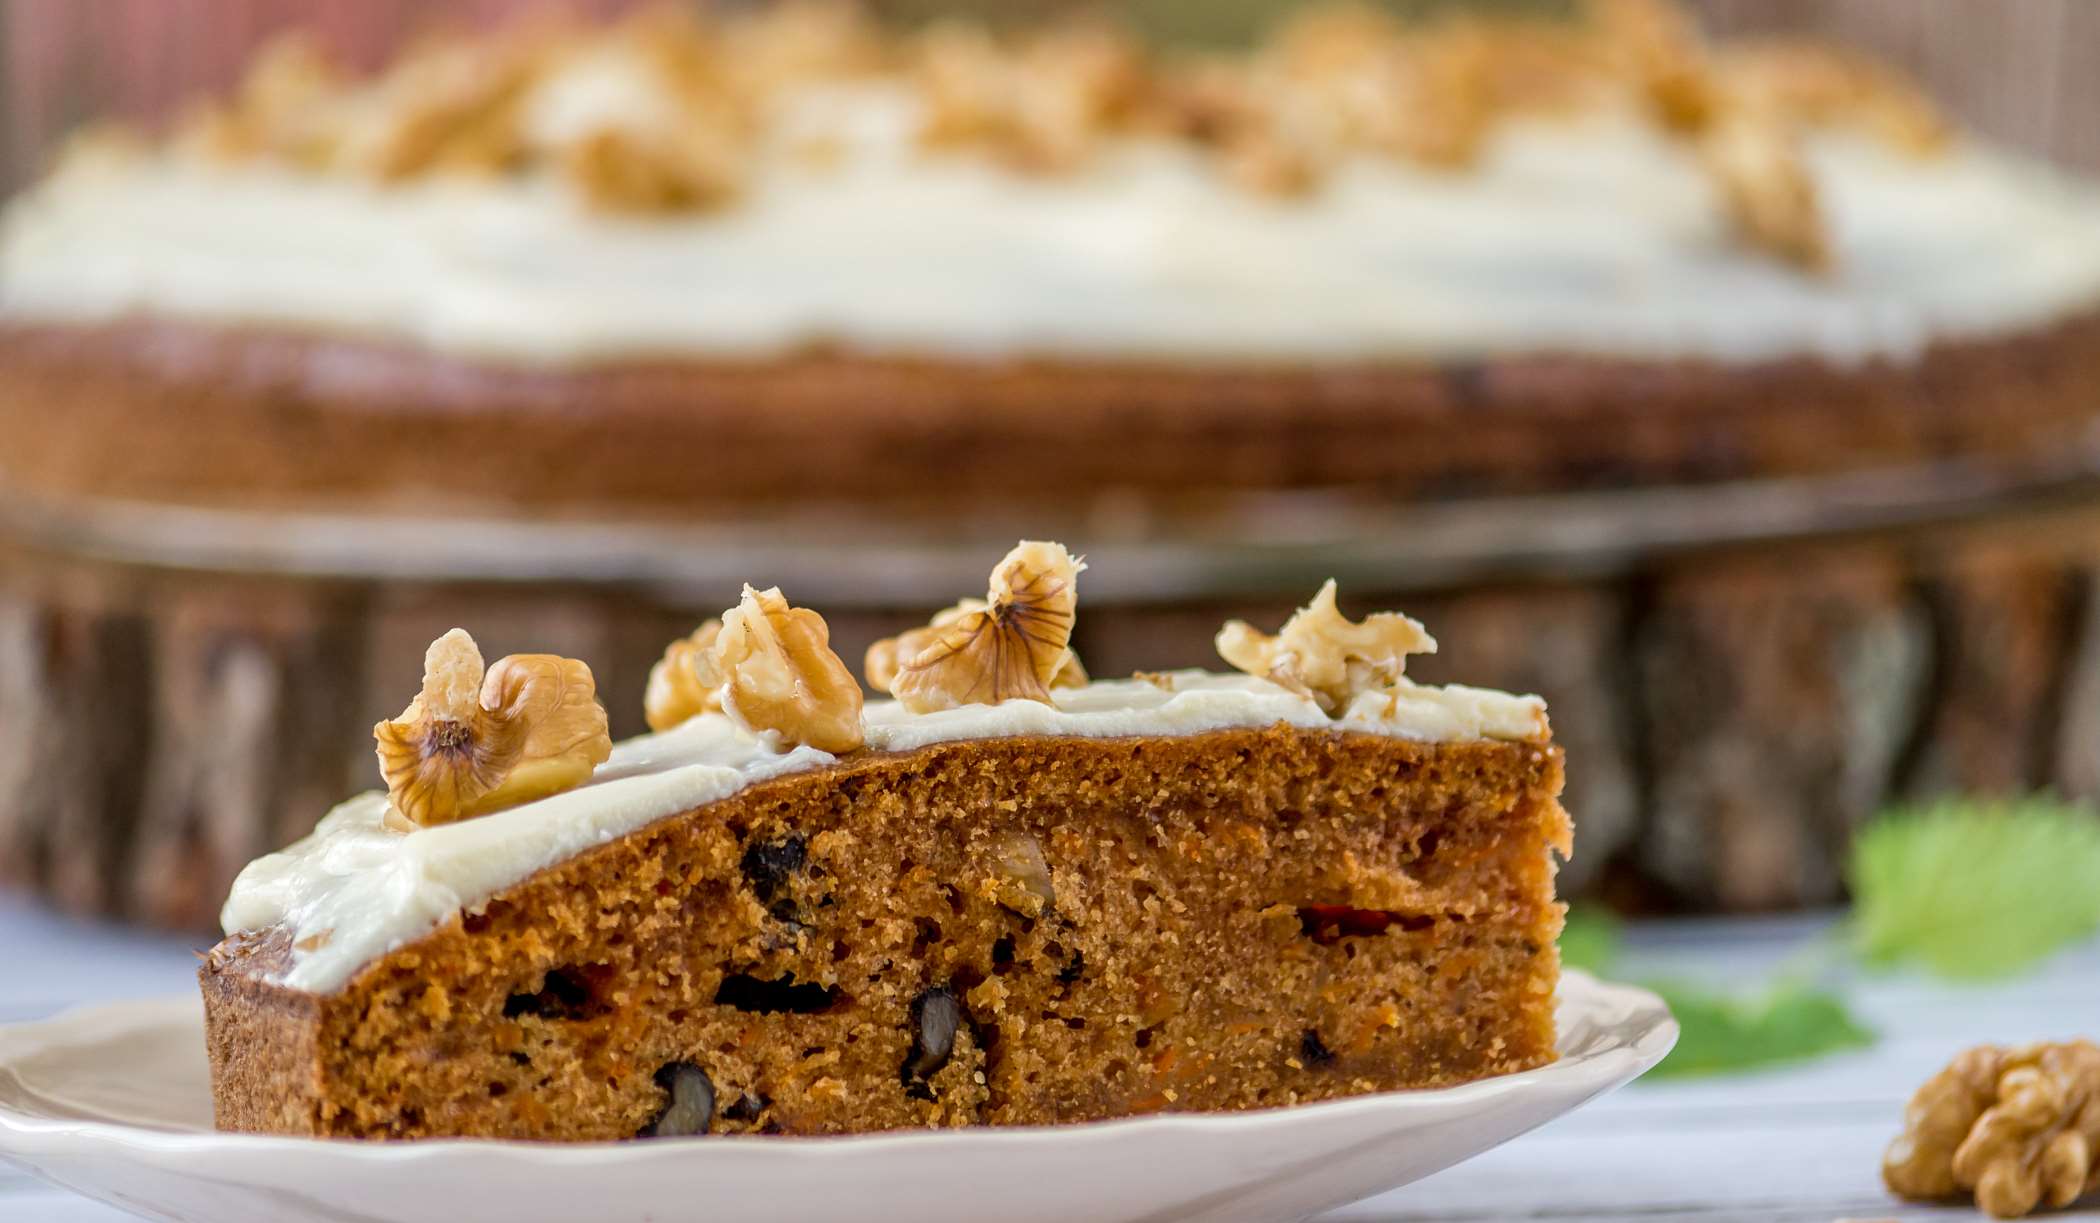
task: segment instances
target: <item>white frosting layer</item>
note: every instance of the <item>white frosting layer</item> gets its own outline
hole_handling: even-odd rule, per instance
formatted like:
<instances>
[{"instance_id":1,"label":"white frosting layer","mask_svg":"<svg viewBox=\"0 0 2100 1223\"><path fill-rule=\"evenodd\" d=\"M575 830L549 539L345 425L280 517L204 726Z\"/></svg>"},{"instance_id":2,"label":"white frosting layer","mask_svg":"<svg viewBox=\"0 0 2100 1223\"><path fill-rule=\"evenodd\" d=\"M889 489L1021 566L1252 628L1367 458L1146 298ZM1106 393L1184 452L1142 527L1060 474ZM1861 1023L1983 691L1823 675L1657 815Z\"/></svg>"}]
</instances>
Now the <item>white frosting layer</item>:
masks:
<instances>
[{"instance_id":1,"label":"white frosting layer","mask_svg":"<svg viewBox=\"0 0 2100 1223\"><path fill-rule=\"evenodd\" d=\"M671 731L622 742L589 783L572 791L472 820L401 834L385 829L386 796L368 792L333 809L307 838L250 864L236 880L221 917L227 933L287 925L295 942L291 968L277 980L296 989L325 994L343 986L361 967L538 871L659 819L727 797L755 782L835 764L836 756L802 746L783 753L739 731L723 716L710 713ZM1538 698L1470 688L1402 684L1396 695L1363 694L1338 718L1327 717L1312 701L1252 677L1180 671L1171 677L1171 691L1144 681L1115 681L1055 692L1055 706L1022 700L914 716L892 702L872 702L865 711L867 746L872 751L908 751L939 742L1019 736L1155 736L1285 724L1435 741L1530 738L1546 730L1544 703Z\"/></svg>"},{"instance_id":2,"label":"white frosting layer","mask_svg":"<svg viewBox=\"0 0 2100 1223\"><path fill-rule=\"evenodd\" d=\"M2100 190L1971 144L1919 161L1862 138L1830 133L1813 141L1811 162L1831 218L1838 271L1819 281L1752 251L1729 232L1712 187L1683 147L1628 116L1506 124L1477 171L1451 174L1376 158L1346 166L1311 199L1273 201L1224 183L1201 154L1164 143L1128 142L1069 178L1028 179L978 154L927 155L915 147L916 101L891 87L861 86L808 92L772 128L779 140L743 202L717 213L659 219L588 215L556 181L426 181L383 190L267 169L216 168L163 160L81 162L14 203L0 236L0 317L93 321L147 313L405 340L491 361L562 366L650 354L761 357L820 342L881 354L1314 361L1549 352L1751 360L1806 353L1845 361L1912 353L1934 337L2012 330L2045 322L2100 300ZM550 81L530 115L552 134L645 105L616 77L580 72ZM812 132L844 135L845 155L826 169L790 152Z\"/></svg>"}]
</instances>

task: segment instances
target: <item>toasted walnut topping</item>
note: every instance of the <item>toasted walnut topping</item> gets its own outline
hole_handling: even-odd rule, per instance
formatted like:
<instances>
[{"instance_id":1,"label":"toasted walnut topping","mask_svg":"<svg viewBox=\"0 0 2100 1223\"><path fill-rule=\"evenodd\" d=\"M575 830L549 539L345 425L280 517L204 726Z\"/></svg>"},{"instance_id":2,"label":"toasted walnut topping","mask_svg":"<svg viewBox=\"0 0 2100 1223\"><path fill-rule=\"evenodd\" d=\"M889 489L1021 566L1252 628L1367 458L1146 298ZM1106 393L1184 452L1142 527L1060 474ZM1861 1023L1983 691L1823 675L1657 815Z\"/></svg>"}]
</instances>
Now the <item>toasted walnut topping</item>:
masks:
<instances>
[{"instance_id":1,"label":"toasted walnut topping","mask_svg":"<svg viewBox=\"0 0 2100 1223\"><path fill-rule=\"evenodd\" d=\"M601 211L666 213L714 207L735 197L745 177L743 153L734 140L718 134L710 138L701 127L673 135L603 128L563 145L559 164L590 207Z\"/></svg>"},{"instance_id":2,"label":"toasted walnut topping","mask_svg":"<svg viewBox=\"0 0 2100 1223\"><path fill-rule=\"evenodd\" d=\"M1086 682L1068 645L1076 614L1076 577L1086 566L1058 543L1023 541L1004 558L992 575L987 600L979 606L967 601L939 616L932 625L897 638L898 648L885 658L870 650L870 681L895 663L888 690L910 711L922 713L971 704L995 704L1015 698L1049 702L1048 690L1060 682Z\"/></svg>"},{"instance_id":3,"label":"toasted walnut topping","mask_svg":"<svg viewBox=\"0 0 2100 1223\"><path fill-rule=\"evenodd\" d=\"M1294 614L1274 637L1238 620L1228 622L1215 639L1218 652L1233 667L1314 699L1330 715L1341 712L1358 693L1390 687L1402 677L1407 655L1434 652L1437 645L1419 622L1399 613L1374 613L1360 623L1351 622L1337 609L1335 581L1326 581L1311 603Z\"/></svg>"},{"instance_id":4,"label":"toasted walnut topping","mask_svg":"<svg viewBox=\"0 0 2100 1223\"><path fill-rule=\"evenodd\" d=\"M517 105L542 66L546 48L522 31L506 38L433 40L412 51L379 80L340 107L343 120L331 160L338 168L354 175L392 182L446 170L498 171L522 153L522 137L517 120Z\"/></svg>"},{"instance_id":5,"label":"toasted walnut topping","mask_svg":"<svg viewBox=\"0 0 2100 1223\"><path fill-rule=\"evenodd\" d=\"M1067 171L1084 161L1101 141L1134 113L1148 83L1142 57L1135 43L1115 29L1089 25L1052 28L1013 45L1002 44L981 28L949 24L935 27L924 37L917 58L917 76L928 105L920 139L930 147L974 146L988 149L1017 169L1040 172Z\"/></svg>"},{"instance_id":6,"label":"toasted walnut topping","mask_svg":"<svg viewBox=\"0 0 2100 1223\"><path fill-rule=\"evenodd\" d=\"M308 168L324 167L335 146L337 103L349 86L339 69L304 34L292 33L272 39L257 52L233 97L223 102L207 102L190 107L177 122L172 140L179 151L209 160L234 160L268 154Z\"/></svg>"},{"instance_id":7,"label":"toasted walnut topping","mask_svg":"<svg viewBox=\"0 0 2100 1223\"><path fill-rule=\"evenodd\" d=\"M377 753L395 814L412 825L432 826L480 815L569 789L586 780L611 751L606 716L596 697L593 676L584 662L550 655L510 655L485 669L478 647L465 631L455 628L434 642L426 654L423 689L398 718L374 726Z\"/></svg>"},{"instance_id":8,"label":"toasted walnut topping","mask_svg":"<svg viewBox=\"0 0 2100 1223\"><path fill-rule=\"evenodd\" d=\"M1496 43L1483 25L1453 20L1412 30L1380 11L1352 3L1312 8L1286 23L1273 44L1256 62L1257 94L1272 108L1265 132L1316 165L1349 151L1374 152L1444 168L1464 167L1476 158L1495 115L1490 73Z\"/></svg>"},{"instance_id":9,"label":"toasted walnut topping","mask_svg":"<svg viewBox=\"0 0 2100 1223\"><path fill-rule=\"evenodd\" d=\"M1722 105L1709 53L1692 18L1681 7L1666 0L1597 0L1591 5L1592 19L1621 72L1625 72L1666 129L1687 134L1705 131Z\"/></svg>"},{"instance_id":10,"label":"toasted walnut topping","mask_svg":"<svg viewBox=\"0 0 2100 1223\"><path fill-rule=\"evenodd\" d=\"M1769 117L1734 109L1719 117L1700 140L1700 155L1737 230L1753 245L1806 271L1819 272L1829 268L1831 256L1816 187L1807 170L1795 133Z\"/></svg>"},{"instance_id":11,"label":"toasted walnut topping","mask_svg":"<svg viewBox=\"0 0 2100 1223\"><path fill-rule=\"evenodd\" d=\"M1779 115L1802 126L1851 126L1869 132L1893 148L1924 158L1945 151L1953 137L1953 126L1919 87L1888 68L1840 48L1793 40L1772 40L1734 46L1715 53L1717 68L1730 94L1745 105Z\"/></svg>"},{"instance_id":12,"label":"toasted walnut topping","mask_svg":"<svg viewBox=\"0 0 2100 1223\"><path fill-rule=\"evenodd\" d=\"M740 605L723 614L720 633L706 659L719 683L718 697L723 712L747 731L776 734L784 744L801 744L832 752L852 751L863 743L861 690L844 663L829 646L828 627L818 612L790 606L777 587L760 592L746 585Z\"/></svg>"},{"instance_id":13,"label":"toasted walnut topping","mask_svg":"<svg viewBox=\"0 0 2100 1223\"><path fill-rule=\"evenodd\" d=\"M915 657L938 639L942 630L964 616L984 612L989 605L983 599L967 598L936 614L927 626L907 631L895 637L878 640L870 645L864 657L863 672L870 686L879 692L890 693L903 660ZM1088 676L1076 653L1068 649L1064 663L1049 680L1049 688L1080 687L1088 683Z\"/></svg>"},{"instance_id":14,"label":"toasted walnut topping","mask_svg":"<svg viewBox=\"0 0 2100 1223\"><path fill-rule=\"evenodd\" d=\"M1589 0L1586 20L1565 22L1465 16L1406 23L1360 0L1306 6L1256 49L1229 55L1155 54L1122 29L1095 19L1068 19L1016 36L951 21L912 35L886 35L852 2L803 0L720 13L663 0L599 30L545 18L470 37L422 39L370 80L349 79L304 39L284 39L263 53L232 98L194 111L176 128L176 147L213 159L271 158L306 169L391 183L439 172L555 174L571 182L592 208L631 212L698 211L733 202L767 158L830 159L851 154L853 128L780 103L796 86L877 73L918 93L925 146L987 154L1024 173L1073 172L1113 140L1138 134L1180 140L1206 153L1220 176L1265 195L1306 194L1351 158L1391 158L1452 170L1475 163L1499 124L1515 115L1642 107L1660 127L1705 145L1745 237L1803 266L1819 266L1823 244L1798 158L1724 129L1730 116L1756 115L1789 142L1805 128L1850 124L1920 154L1945 147L1949 126L1919 90L1883 66L1827 48L1796 44L1709 45L1683 8L1670 0Z\"/></svg>"},{"instance_id":15,"label":"toasted walnut topping","mask_svg":"<svg viewBox=\"0 0 2100 1223\"><path fill-rule=\"evenodd\" d=\"M713 668L712 654L722 626L719 618L706 621L687 637L673 641L650 671L644 699L645 719L652 731L666 731L704 712L719 711L721 706L716 689L720 681Z\"/></svg>"},{"instance_id":16,"label":"toasted walnut topping","mask_svg":"<svg viewBox=\"0 0 2100 1223\"><path fill-rule=\"evenodd\" d=\"M750 89L765 91L812 80L848 78L882 70L889 65L891 50L861 5L842 0L789 0L732 17L721 32L728 66Z\"/></svg>"},{"instance_id":17,"label":"toasted walnut topping","mask_svg":"<svg viewBox=\"0 0 2100 1223\"><path fill-rule=\"evenodd\" d=\"M1933 1200L1971 1193L1978 1207L1997 1218L2018 1218L2043 1205L2059 1209L2100 1188L2100 1046L2082 1040L2009 1049L1984 1045L1965 1051L1920 1088L1905 1111L1905 1128L1884 1155L1883 1177L1891 1192L1912 1200Z\"/></svg>"},{"instance_id":18,"label":"toasted walnut topping","mask_svg":"<svg viewBox=\"0 0 2100 1223\"><path fill-rule=\"evenodd\" d=\"M530 92L525 108L525 135L533 151L550 159L592 208L603 211L661 213L712 209L737 197L749 175L753 152L753 110L762 94L743 74L756 68L737 64L726 36L688 7L646 6L596 40L586 42L552 61Z\"/></svg>"}]
</instances>

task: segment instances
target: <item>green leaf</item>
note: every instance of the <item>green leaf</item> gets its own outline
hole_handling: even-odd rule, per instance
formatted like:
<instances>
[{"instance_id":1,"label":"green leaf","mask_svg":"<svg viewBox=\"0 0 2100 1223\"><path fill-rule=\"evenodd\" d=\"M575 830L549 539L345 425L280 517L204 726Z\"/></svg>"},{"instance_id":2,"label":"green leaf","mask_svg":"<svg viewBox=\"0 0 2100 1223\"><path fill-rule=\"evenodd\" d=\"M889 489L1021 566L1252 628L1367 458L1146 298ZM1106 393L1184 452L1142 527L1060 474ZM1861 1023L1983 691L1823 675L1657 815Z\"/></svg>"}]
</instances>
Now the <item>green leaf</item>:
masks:
<instances>
[{"instance_id":1,"label":"green leaf","mask_svg":"<svg viewBox=\"0 0 2100 1223\"><path fill-rule=\"evenodd\" d=\"M1677 982L1647 982L1647 986L1662 996L1681 1026L1681 1038L1671 1053L1650 1073L1650 1077L1686 1077L1733 1072L1802 1060L1873 1043L1876 1035L1854 1018L1837 997L1796 982L1783 982L1763 994L1745 998L1730 997Z\"/></svg>"},{"instance_id":2,"label":"green leaf","mask_svg":"<svg viewBox=\"0 0 2100 1223\"><path fill-rule=\"evenodd\" d=\"M1575 905L1570 908L1559 942L1562 965L1600 975L1606 973L1618 955L1622 940L1622 930L1620 920L1608 910L1588 905Z\"/></svg>"},{"instance_id":3,"label":"green leaf","mask_svg":"<svg viewBox=\"0 0 2100 1223\"><path fill-rule=\"evenodd\" d=\"M1855 841L1848 874L1854 894L1853 939L1862 959L1879 965L1916 962L1947 978L1976 980L2011 975L2066 945L2100 931L2100 818L2092 810L2042 797L2012 802L1947 801L1925 809L1887 814L1868 826Z\"/></svg>"}]
</instances>

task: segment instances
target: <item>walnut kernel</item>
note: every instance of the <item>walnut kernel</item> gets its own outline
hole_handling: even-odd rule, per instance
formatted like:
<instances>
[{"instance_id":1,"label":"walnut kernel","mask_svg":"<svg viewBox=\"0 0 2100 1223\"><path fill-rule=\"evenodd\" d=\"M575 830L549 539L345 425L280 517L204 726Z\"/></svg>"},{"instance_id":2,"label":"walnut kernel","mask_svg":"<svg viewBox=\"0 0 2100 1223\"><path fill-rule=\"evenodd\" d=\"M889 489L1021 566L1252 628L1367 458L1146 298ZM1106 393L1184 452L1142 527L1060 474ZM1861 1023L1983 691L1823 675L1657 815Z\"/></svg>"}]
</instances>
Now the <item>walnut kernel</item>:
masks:
<instances>
[{"instance_id":1,"label":"walnut kernel","mask_svg":"<svg viewBox=\"0 0 2100 1223\"><path fill-rule=\"evenodd\" d=\"M1330 716L1342 710L1360 692L1390 687L1402 677L1407 655L1434 652L1437 645L1419 622L1399 613L1375 613L1354 624L1337 609L1335 581L1326 581L1311 603L1294 614L1274 637L1238 620L1228 622L1215 638L1218 652L1233 667L1314 699Z\"/></svg>"},{"instance_id":2,"label":"walnut kernel","mask_svg":"<svg viewBox=\"0 0 2100 1223\"><path fill-rule=\"evenodd\" d=\"M544 46L525 29L489 39L451 38L428 40L395 63L384 76L331 107L330 167L385 184L447 170L495 171L523 152L516 108L541 68Z\"/></svg>"},{"instance_id":3,"label":"walnut kernel","mask_svg":"<svg viewBox=\"0 0 2100 1223\"><path fill-rule=\"evenodd\" d=\"M1591 6L1592 20L1611 55L1640 91L1659 122L1668 130L1689 135L1706 130L1722 106L1710 56L1694 20L1682 7L1667 0L1597 0Z\"/></svg>"},{"instance_id":4,"label":"walnut kernel","mask_svg":"<svg viewBox=\"0 0 2100 1223\"><path fill-rule=\"evenodd\" d=\"M567 790L585 781L611 751L606 715L596 698L593 676L585 663L552 655L510 655L485 668L478 648L466 631L454 628L427 650L422 690L398 718L374 726L377 753L395 814L412 825L431 826L468 818Z\"/></svg>"},{"instance_id":5,"label":"walnut kernel","mask_svg":"<svg viewBox=\"0 0 2100 1223\"><path fill-rule=\"evenodd\" d=\"M964 616L984 612L989 605L984 599L967 598L933 616L928 625L907 631L895 637L880 639L870 645L864 657L863 672L870 686L880 692L889 693L899 672L901 661L912 658L935 642L944 628ZM1064 663L1049 680L1049 688L1081 687L1088 683L1088 676L1077 654L1068 649Z\"/></svg>"},{"instance_id":6,"label":"walnut kernel","mask_svg":"<svg viewBox=\"0 0 2100 1223\"><path fill-rule=\"evenodd\" d=\"M1067 172L1082 163L1106 137L1135 115L1150 79L1136 45L1119 31L1095 25L1073 23L1043 31L1015 45L1004 44L980 28L951 24L938 25L924 34L917 53L916 76L927 105L920 141L930 147L973 146L989 150L1015 169L1041 173Z\"/></svg>"},{"instance_id":7,"label":"walnut kernel","mask_svg":"<svg viewBox=\"0 0 2100 1223\"><path fill-rule=\"evenodd\" d=\"M1926 94L1897 71L1839 48L1803 41L1779 39L1734 46L1717 56L1716 68L1729 95L1748 105L1781 115L1800 125L1853 126L1912 156L1928 157L1945 151L1952 141L1954 128Z\"/></svg>"},{"instance_id":8,"label":"walnut kernel","mask_svg":"<svg viewBox=\"0 0 2100 1223\"><path fill-rule=\"evenodd\" d=\"M1049 689L1062 682L1086 682L1068 643L1076 616L1076 579L1085 564L1056 542L1023 541L1004 558L992 575L987 600L979 607L961 603L926 628L909 635L911 651L897 650L889 690L910 712L923 713L970 704L995 704L1015 698L1049 703ZM871 650L870 667L876 675L888 664Z\"/></svg>"},{"instance_id":9,"label":"walnut kernel","mask_svg":"<svg viewBox=\"0 0 2100 1223\"><path fill-rule=\"evenodd\" d=\"M1905 1128L1884 1155L1883 1177L1891 1192L1912 1200L1934 1200L1969 1192L1980 1209L1998 1218L2019 1218L2043 1204L2058 1209L2100 1188L2100 1054L2100 1046L2083 1040L2006 1049L1984 1045L1966 1051L1920 1088L1905 1111Z\"/></svg>"},{"instance_id":10,"label":"walnut kernel","mask_svg":"<svg viewBox=\"0 0 2100 1223\"><path fill-rule=\"evenodd\" d=\"M720 632L706 658L718 680L717 697L723 712L748 732L776 734L784 744L801 744L832 752L851 751L864 743L861 688L829 645L828 627L818 612L790 606L777 587L760 592L746 585L740 604L722 615Z\"/></svg>"},{"instance_id":11,"label":"walnut kernel","mask_svg":"<svg viewBox=\"0 0 2100 1223\"><path fill-rule=\"evenodd\" d=\"M721 710L718 692L719 677L714 674L712 654L722 626L719 617L703 623L689 636L673 641L650 671L644 698L646 722L653 731L666 731L702 713Z\"/></svg>"},{"instance_id":12,"label":"walnut kernel","mask_svg":"<svg viewBox=\"0 0 2100 1223\"><path fill-rule=\"evenodd\" d=\"M737 196L745 177L744 153L733 136L697 120L676 134L602 127L566 144L558 151L558 164L591 209L605 212L664 213L701 210L722 205Z\"/></svg>"},{"instance_id":13,"label":"walnut kernel","mask_svg":"<svg viewBox=\"0 0 2100 1223\"><path fill-rule=\"evenodd\" d=\"M1805 271L1827 271L1832 259L1818 192L1805 164L1797 135L1778 119L1737 107L1718 117L1700 139L1699 148L1702 162L1738 232L1752 245Z\"/></svg>"}]
</instances>

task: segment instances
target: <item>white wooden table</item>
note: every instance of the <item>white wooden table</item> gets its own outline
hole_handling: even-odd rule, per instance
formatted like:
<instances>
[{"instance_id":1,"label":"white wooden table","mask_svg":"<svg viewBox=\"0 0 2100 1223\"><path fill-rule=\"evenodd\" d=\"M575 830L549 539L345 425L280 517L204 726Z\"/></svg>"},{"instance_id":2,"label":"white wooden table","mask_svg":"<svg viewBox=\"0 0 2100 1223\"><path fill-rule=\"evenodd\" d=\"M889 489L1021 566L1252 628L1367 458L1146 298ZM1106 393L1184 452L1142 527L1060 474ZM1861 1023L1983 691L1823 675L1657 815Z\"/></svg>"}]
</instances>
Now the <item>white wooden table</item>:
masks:
<instances>
[{"instance_id":1,"label":"white wooden table","mask_svg":"<svg viewBox=\"0 0 2100 1223\"><path fill-rule=\"evenodd\" d=\"M1491 1153L1409 1188L1335 1212L1328 1221L1508 1219L1831 1222L1840 1219L1974 1219L1969 1210L1902 1208L1879 1188L1878 1160L1910 1091L1958 1049L1985 1040L2007 1042L2100 1033L2100 942L2066 953L2013 985L1963 989L1909 976L1864 977L1849 986L1856 1012L1882 1035L1878 1045L1795 1068L1717 1079L1639 1083ZM0 1022L39 1018L74 1004L184 991L194 987L191 942L58 918L0 893ZM1661 975L1718 982L1753 981L1828 921L1812 918L1643 925L1630 930L1625 976ZM111 1223L126 1216L0 1167L0 1219L8 1223ZM2048 1218L2100 1220L2098 1208Z\"/></svg>"}]
</instances>

